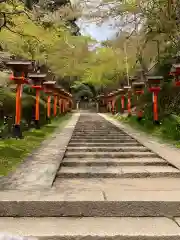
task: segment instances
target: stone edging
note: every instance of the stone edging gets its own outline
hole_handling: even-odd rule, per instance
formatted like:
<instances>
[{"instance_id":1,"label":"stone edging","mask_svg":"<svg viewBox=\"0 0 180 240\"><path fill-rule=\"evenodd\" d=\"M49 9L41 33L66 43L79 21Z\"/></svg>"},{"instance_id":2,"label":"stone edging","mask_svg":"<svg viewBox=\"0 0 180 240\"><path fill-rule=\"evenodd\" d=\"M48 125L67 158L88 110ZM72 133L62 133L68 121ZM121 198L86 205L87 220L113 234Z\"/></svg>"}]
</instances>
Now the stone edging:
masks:
<instances>
[{"instance_id":1,"label":"stone edging","mask_svg":"<svg viewBox=\"0 0 180 240\"><path fill-rule=\"evenodd\" d=\"M98 114L102 117L127 133L127 134L135 139L143 145L148 148L153 152L157 154L162 158L168 162L173 165L178 169L180 170L180 150L176 148L165 143L160 143L153 137L149 136L142 132L139 132L130 126L126 126L117 120L113 119L105 114Z\"/></svg>"},{"instance_id":2,"label":"stone edging","mask_svg":"<svg viewBox=\"0 0 180 240\"><path fill-rule=\"evenodd\" d=\"M56 176L56 173L59 168L65 153L68 144L72 136L75 127L80 115L79 113L74 113L63 129L57 128L50 138L45 140L42 144L39 149L38 149L24 160L16 170L11 174L7 177L3 177L0 182L0 186L1 190L13 190L39 189L51 188L53 183Z\"/></svg>"}]
</instances>

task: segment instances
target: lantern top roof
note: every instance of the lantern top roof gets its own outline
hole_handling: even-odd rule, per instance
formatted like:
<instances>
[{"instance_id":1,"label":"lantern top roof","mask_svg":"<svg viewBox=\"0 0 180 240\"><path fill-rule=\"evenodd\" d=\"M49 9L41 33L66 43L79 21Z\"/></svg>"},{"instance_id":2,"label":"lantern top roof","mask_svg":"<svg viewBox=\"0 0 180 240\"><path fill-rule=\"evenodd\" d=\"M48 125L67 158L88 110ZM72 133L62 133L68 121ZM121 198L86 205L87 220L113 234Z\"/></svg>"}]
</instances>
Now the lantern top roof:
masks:
<instances>
[{"instance_id":1,"label":"lantern top roof","mask_svg":"<svg viewBox=\"0 0 180 240\"><path fill-rule=\"evenodd\" d=\"M54 86L56 85L56 81L45 81L43 84L43 85Z\"/></svg>"},{"instance_id":2,"label":"lantern top roof","mask_svg":"<svg viewBox=\"0 0 180 240\"><path fill-rule=\"evenodd\" d=\"M21 65L26 66L30 66L32 63L32 61L26 60L9 60L11 61L7 61L6 64L8 66L21 66L19 65L23 66Z\"/></svg>"},{"instance_id":3,"label":"lantern top roof","mask_svg":"<svg viewBox=\"0 0 180 240\"><path fill-rule=\"evenodd\" d=\"M104 97L104 94L101 94L96 97L98 98Z\"/></svg>"},{"instance_id":4,"label":"lantern top roof","mask_svg":"<svg viewBox=\"0 0 180 240\"><path fill-rule=\"evenodd\" d=\"M130 90L131 88L131 86L127 86L129 85L123 87L125 91L126 90Z\"/></svg>"},{"instance_id":5,"label":"lantern top roof","mask_svg":"<svg viewBox=\"0 0 180 240\"><path fill-rule=\"evenodd\" d=\"M134 87L139 86L145 86L145 83L143 82L134 82L136 83L132 83L133 88Z\"/></svg>"},{"instance_id":6,"label":"lantern top roof","mask_svg":"<svg viewBox=\"0 0 180 240\"><path fill-rule=\"evenodd\" d=\"M30 78L41 78L41 79L46 77L48 75L41 73L29 73L28 76Z\"/></svg>"},{"instance_id":7,"label":"lantern top roof","mask_svg":"<svg viewBox=\"0 0 180 240\"><path fill-rule=\"evenodd\" d=\"M135 81L139 78L136 76L131 76L130 79L133 83Z\"/></svg>"},{"instance_id":8,"label":"lantern top roof","mask_svg":"<svg viewBox=\"0 0 180 240\"><path fill-rule=\"evenodd\" d=\"M150 80L163 80L163 76L147 76L147 79Z\"/></svg>"},{"instance_id":9,"label":"lantern top roof","mask_svg":"<svg viewBox=\"0 0 180 240\"><path fill-rule=\"evenodd\" d=\"M175 68L180 68L180 63L175 63L177 64L173 64L172 67Z\"/></svg>"}]
</instances>

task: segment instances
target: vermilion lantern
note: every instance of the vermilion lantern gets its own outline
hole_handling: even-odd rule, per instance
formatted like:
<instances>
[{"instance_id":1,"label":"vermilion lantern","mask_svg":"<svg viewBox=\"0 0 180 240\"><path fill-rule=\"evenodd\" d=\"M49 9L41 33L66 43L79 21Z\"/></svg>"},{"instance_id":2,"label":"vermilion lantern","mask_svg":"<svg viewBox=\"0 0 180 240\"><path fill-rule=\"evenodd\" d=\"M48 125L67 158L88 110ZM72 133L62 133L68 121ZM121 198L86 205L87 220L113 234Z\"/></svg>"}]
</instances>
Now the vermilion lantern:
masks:
<instances>
[{"instance_id":1,"label":"vermilion lantern","mask_svg":"<svg viewBox=\"0 0 180 240\"><path fill-rule=\"evenodd\" d=\"M137 96L137 100L139 100L139 98L144 92L145 83L143 82L134 82L133 84L132 82L132 87L134 91L134 92L136 95ZM138 110L137 111L137 116L139 121L142 119L143 115L143 111L140 109Z\"/></svg>"},{"instance_id":2,"label":"vermilion lantern","mask_svg":"<svg viewBox=\"0 0 180 240\"><path fill-rule=\"evenodd\" d=\"M48 121L50 121L51 115L51 96L53 93L56 83L56 81L47 81L43 83L43 88L45 92L47 95L47 117Z\"/></svg>"},{"instance_id":3,"label":"vermilion lantern","mask_svg":"<svg viewBox=\"0 0 180 240\"><path fill-rule=\"evenodd\" d=\"M154 118L154 122L155 124L159 124L158 115L158 93L160 92L161 88L160 86L162 81L163 81L163 77L161 76L148 76L147 78L149 87L149 91L152 92L153 96L153 108Z\"/></svg>"},{"instance_id":4,"label":"vermilion lantern","mask_svg":"<svg viewBox=\"0 0 180 240\"><path fill-rule=\"evenodd\" d=\"M66 112L65 99L64 97L65 93L64 89L61 88L60 92L61 104L61 108L60 106L61 110L61 113L64 114Z\"/></svg>"},{"instance_id":5,"label":"vermilion lantern","mask_svg":"<svg viewBox=\"0 0 180 240\"><path fill-rule=\"evenodd\" d=\"M132 91L131 86L124 86L124 90L128 95L128 107L127 105L128 109L127 108L128 111L128 116L131 116L131 97Z\"/></svg>"},{"instance_id":6,"label":"vermilion lantern","mask_svg":"<svg viewBox=\"0 0 180 240\"><path fill-rule=\"evenodd\" d=\"M61 90L62 89L58 86L55 86L54 89L53 93L54 95L54 117L58 116L57 115L57 107L58 101L59 93Z\"/></svg>"},{"instance_id":7,"label":"vermilion lantern","mask_svg":"<svg viewBox=\"0 0 180 240\"><path fill-rule=\"evenodd\" d=\"M114 92L112 92L108 94L108 97L109 107L112 114L115 114L115 96Z\"/></svg>"},{"instance_id":8,"label":"vermilion lantern","mask_svg":"<svg viewBox=\"0 0 180 240\"><path fill-rule=\"evenodd\" d=\"M170 75L174 76L175 78L175 84L176 86L180 86L180 78L179 80L180 74L180 64L173 64L171 70Z\"/></svg>"},{"instance_id":9,"label":"vermilion lantern","mask_svg":"<svg viewBox=\"0 0 180 240\"><path fill-rule=\"evenodd\" d=\"M32 80L32 88L36 90L36 98L35 115L35 125L38 130L40 128L39 121L39 104L40 96L40 92L43 88L43 86L42 85L46 77L46 74L38 73L31 73L27 75L29 76L28 77Z\"/></svg>"},{"instance_id":10,"label":"vermilion lantern","mask_svg":"<svg viewBox=\"0 0 180 240\"><path fill-rule=\"evenodd\" d=\"M13 72L10 78L10 80L14 82L17 85L16 90L16 109L15 124L13 133L14 137L18 138L22 138L22 134L20 126L21 118L21 102L22 86L23 84L27 84L29 83L26 77L28 73L32 68L32 63L31 61L21 60L12 60L7 62L6 61L6 66L10 68L12 71Z\"/></svg>"},{"instance_id":11,"label":"vermilion lantern","mask_svg":"<svg viewBox=\"0 0 180 240\"><path fill-rule=\"evenodd\" d=\"M64 95L65 103L66 107L65 105L65 112L66 112L70 111L72 100L71 102L72 95L69 93L65 91L64 90Z\"/></svg>"},{"instance_id":12,"label":"vermilion lantern","mask_svg":"<svg viewBox=\"0 0 180 240\"><path fill-rule=\"evenodd\" d=\"M124 89L118 89L118 93L120 94L121 100L121 111L123 114L125 107L125 93Z\"/></svg>"}]
</instances>

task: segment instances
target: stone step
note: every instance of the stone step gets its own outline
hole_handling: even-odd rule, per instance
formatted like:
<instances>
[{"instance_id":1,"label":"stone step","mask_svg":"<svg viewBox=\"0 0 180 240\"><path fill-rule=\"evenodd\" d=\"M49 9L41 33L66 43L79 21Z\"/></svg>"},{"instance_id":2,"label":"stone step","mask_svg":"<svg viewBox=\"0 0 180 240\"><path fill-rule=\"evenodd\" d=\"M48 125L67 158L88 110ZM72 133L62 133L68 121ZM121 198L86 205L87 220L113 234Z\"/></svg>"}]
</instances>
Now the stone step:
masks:
<instances>
[{"instance_id":1,"label":"stone step","mask_svg":"<svg viewBox=\"0 0 180 240\"><path fill-rule=\"evenodd\" d=\"M127 158L123 159L113 158L112 159L106 158L97 158L99 159L93 158L64 158L63 163L62 161L61 166L71 166L69 167L76 166L139 166L143 165L160 166L168 165L168 163L164 160L160 158Z\"/></svg>"},{"instance_id":2,"label":"stone step","mask_svg":"<svg viewBox=\"0 0 180 240\"><path fill-rule=\"evenodd\" d=\"M18 192L12 191L0 193L1 198L0 201L0 216L4 217L74 217L138 217L156 217L163 216L174 217L172 216L180 217L180 191L128 191L112 189L112 184L111 189L104 191L94 191L81 188L81 191L75 191L71 188L70 192L63 192L59 193L47 190L43 192L37 191ZM21 223L17 229L16 230L20 229ZM4 218L2 222L6 221L6 218ZM0 231L2 231L2 227L0 225ZM54 222L55 226L58 223ZM45 225L43 229L46 229Z\"/></svg>"},{"instance_id":3,"label":"stone step","mask_svg":"<svg viewBox=\"0 0 180 240\"><path fill-rule=\"evenodd\" d=\"M129 147L134 146L141 146L143 145L137 142L132 142L128 143L130 142L124 143L105 143L107 142L103 143L96 143L88 142L90 143L85 142L85 143L80 142L80 143L78 142L74 143L70 142L68 146L71 147L80 147L78 146L83 147L99 147L103 146L104 148L104 146L113 147L122 147L131 146Z\"/></svg>"},{"instance_id":4,"label":"stone step","mask_svg":"<svg viewBox=\"0 0 180 240\"><path fill-rule=\"evenodd\" d=\"M104 139L108 139L112 140L110 139L114 140L113 139L118 141L121 140L125 140L123 139L129 140L134 139L130 137L126 135L127 136L122 136L116 137L110 136L106 135L108 136L93 136L95 137L91 136L87 136L83 137L72 136L72 137L71 139L79 141L77 140L83 140L100 139L100 140Z\"/></svg>"},{"instance_id":5,"label":"stone step","mask_svg":"<svg viewBox=\"0 0 180 240\"><path fill-rule=\"evenodd\" d=\"M51 218L0 218L0 228L2 232L8 232L15 235L18 235L33 238L31 237L36 237L40 240L62 240L66 239L73 240L79 240L83 239L90 240L106 240L104 239L119 240L163 240L167 239L178 240L180 237L180 228L178 224L180 223L179 217L175 219L171 219L164 217L144 217L138 218L124 217L112 218L114 217L106 218L108 217L98 218L91 217L87 218L83 217L79 218L53 217Z\"/></svg>"},{"instance_id":6,"label":"stone step","mask_svg":"<svg viewBox=\"0 0 180 240\"><path fill-rule=\"evenodd\" d=\"M73 135L74 137L74 135L82 137L80 136L84 136L83 137L88 135L89 136L116 136L114 137L119 136L129 136L125 133L118 133L120 132L112 133L97 133L99 132L95 133L97 132L94 133L90 132L86 132L80 133L74 132Z\"/></svg>"},{"instance_id":7,"label":"stone step","mask_svg":"<svg viewBox=\"0 0 180 240\"><path fill-rule=\"evenodd\" d=\"M121 131L81 131L83 132L74 131L75 134L79 135L83 135L87 134L94 135L94 134L97 135L95 134L102 135L127 135L125 132Z\"/></svg>"},{"instance_id":8,"label":"stone step","mask_svg":"<svg viewBox=\"0 0 180 240\"><path fill-rule=\"evenodd\" d=\"M126 139L120 139L122 140L113 139L99 139L95 138L97 139L71 139L70 143L74 143L78 142L81 143L79 142L86 143L112 143L110 144L115 143L137 143L137 141L133 139L128 139L130 140Z\"/></svg>"},{"instance_id":9,"label":"stone step","mask_svg":"<svg viewBox=\"0 0 180 240\"><path fill-rule=\"evenodd\" d=\"M119 147L106 147L108 146L101 147L103 146L99 147L84 147L86 146L81 147L77 146L79 147L74 147L68 146L67 150L73 152L78 152L82 151L89 152L150 152L150 150L143 146L133 147L135 146L131 147L127 146Z\"/></svg>"},{"instance_id":10,"label":"stone step","mask_svg":"<svg viewBox=\"0 0 180 240\"><path fill-rule=\"evenodd\" d=\"M112 194L117 194L118 196L119 192L120 192L124 191L124 195L127 191L136 191L149 192L153 191L154 192L171 191L173 196L173 191L180 191L179 179L177 178L171 178L164 177L160 178L93 178L89 179L87 178L67 179L57 178L53 186L56 190L56 191L61 193L65 191L67 192L67 193L72 191L79 192L83 190L81 189L88 191L100 191L104 192L105 195ZM105 199L108 199L107 195Z\"/></svg>"},{"instance_id":11,"label":"stone step","mask_svg":"<svg viewBox=\"0 0 180 240\"><path fill-rule=\"evenodd\" d=\"M157 158L157 154L150 152L87 152L83 151L79 152L74 152L66 151L65 156L65 157L72 158L106 158L138 158L151 157Z\"/></svg>"},{"instance_id":12,"label":"stone step","mask_svg":"<svg viewBox=\"0 0 180 240\"><path fill-rule=\"evenodd\" d=\"M154 178L159 177L169 177L180 178L180 171L175 168L168 166L127 166L117 167L119 166L113 167L105 167L99 166L93 167L87 166L81 167L61 167L56 176L62 178L141 178L150 177Z\"/></svg>"}]
</instances>

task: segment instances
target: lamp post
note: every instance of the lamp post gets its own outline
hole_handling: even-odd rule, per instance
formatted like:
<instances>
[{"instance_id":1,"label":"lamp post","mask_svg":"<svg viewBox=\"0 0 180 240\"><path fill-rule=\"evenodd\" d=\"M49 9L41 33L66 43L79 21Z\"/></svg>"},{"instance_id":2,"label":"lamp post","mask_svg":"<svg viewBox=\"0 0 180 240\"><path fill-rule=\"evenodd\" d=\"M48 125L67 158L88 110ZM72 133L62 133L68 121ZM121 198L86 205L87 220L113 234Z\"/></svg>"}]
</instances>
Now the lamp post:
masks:
<instances>
[{"instance_id":1,"label":"lamp post","mask_svg":"<svg viewBox=\"0 0 180 240\"><path fill-rule=\"evenodd\" d=\"M159 125L160 123L159 124L158 113L158 93L159 93L161 89L160 86L161 82L163 79L163 77L161 76L148 76L147 79L150 93L151 91L153 95L153 109L154 119L154 123Z\"/></svg>"},{"instance_id":2,"label":"lamp post","mask_svg":"<svg viewBox=\"0 0 180 240\"><path fill-rule=\"evenodd\" d=\"M108 99L110 111L114 116L115 112L115 97L113 92L112 92L108 94Z\"/></svg>"},{"instance_id":3,"label":"lamp post","mask_svg":"<svg viewBox=\"0 0 180 240\"><path fill-rule=\"evenodd\" d=\"M28 73L28 77L32 80L33 85L32 86L33 90L34 88L36 92L36 97L35 114L35 125L38 130L40 128L39 121L39 115L40 113L39 108L40 92L43 88L42 86L44 79L45 81L46 75L47 74L37 73L30 73L29 75Z\"/></svg>"},{"instance_id":4,"label":"lamp post","mask_svg":"<svg viewBox=\"0 0 180 240\"><path fill-rule=\"evenodd\" d=\"M59 87L54 87L54 92L53 90L54 97L54 101L53 112L55 118L57 115L57 109L58 99L59 91Z\"/></svg>"},{"instance_id":5,"label":"lamp post","mask_svg":"<svg viewBox=\"0 0 180 240\"><path fill-rule=\"evenodd\" d=\"M125 105L125 93L124 89L118 89L118 93L120 94L121 102L121 113L124 113Z\"/></svg>"},{"instance_id":6,"label":"lamp post","mask_svg":"<svg viewBox=\"0 0 180 240\"><path fill-rule=\"evenodd\" d=\"M43 83L43 86L44 90L47 95L47 118L48 122L50 122L51 116L51 97L53 93L55 85L56 85L56 81L47 81Z\"/></svg>"},{"instance_id":7,"label":"lamp post","mask_svg":"<svg viewBox=\"0 0 180 240\"><path fill-rule=\"evenodd\" d=\"M144 90L143 90L145 86L145 83L143 82L135 82L137 83L132 83L132 85L134 92L135 93L137 97L137 101L138 101L140 96L144 93ZM143 115L143 111L141 109L137 109L137 117L138 121L142 120Z\"/></svg>"},{"instance_id":8,"label":"lamp post","mask_svg":"<svg viewBox=\"0 0 180 240\"><path fill-rule=\"evenodd\" d=\"M131 86L124 86L124 91L127 93L128 97L128 104L127 109L128 107L127 111L128 109L128 116L131 116L131 92L132 94L131 90Z\"/></svg>"},{"instance_id":9,"label":"lamp post","mask_svg":"<svg viewBox=\"0 0 180 240\"><path fill-rule=\"evenodd\" d=\"M180 72L180 64L173 64L171 69L170 74L171 75L175 77L175 84L176 86L180 86L180 78L179 80Z\"/></svg>"},{"instance_id":10,"label":"lamp post","mask_svg":"<svg viewBox=\"0 0 180 240\"><path fill-rule=\"evenodd\" d=\"M23 84L27 84L29 83L27 79L26 78L27 75L29 70L32 68L32 62L30 61L24 60L12 60L7 62L6 61L6 66L10 68L12 71L13 72L11 77L10 78L16 85L16 108L15 123L13 132L13 136L16 138L23 138L22 133L20 125L21 121L21 104L22 86Z\"/></svg>"}]
</instances>

